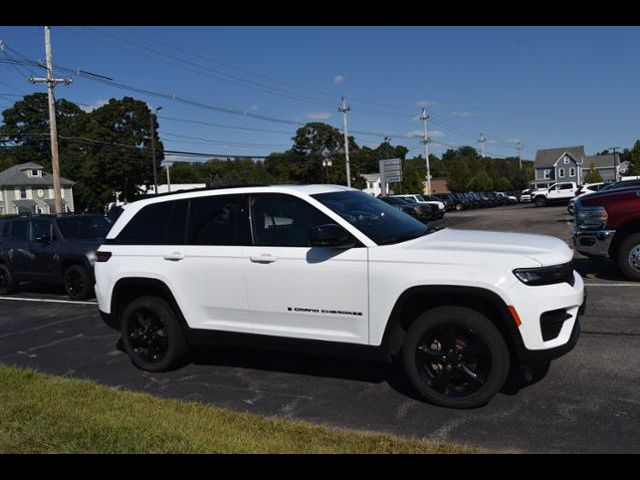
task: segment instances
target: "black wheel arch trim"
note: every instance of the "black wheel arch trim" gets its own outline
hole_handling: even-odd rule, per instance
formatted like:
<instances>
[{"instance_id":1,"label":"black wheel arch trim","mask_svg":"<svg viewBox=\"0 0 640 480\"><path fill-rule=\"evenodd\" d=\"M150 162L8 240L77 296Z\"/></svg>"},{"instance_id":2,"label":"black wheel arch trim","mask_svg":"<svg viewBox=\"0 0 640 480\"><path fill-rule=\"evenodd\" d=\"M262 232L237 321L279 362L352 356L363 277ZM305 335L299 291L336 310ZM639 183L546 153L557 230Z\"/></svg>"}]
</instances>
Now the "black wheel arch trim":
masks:
<instances>
[{"instance_id":1,"label":"black wheel arch trim","mask_svg":"<svg viewBox=\"0 0 640 480\"><path fill-rule=\"evenodd\" d=\"M447 305L462 306L454 303L447 303L446 296L463 297L483 301L492 306L494 311L499 313L499 318L494 322L504 336L511 355L520 360L530 357L529 351L525 346L520 332L504 300L496 293L480 287L445 285L427 285L425 286L414 286L404 291L397 300L388 319L381 345L387 355L396 356L401 349L406 330L402 323L405 319L405 310L411 301L419 297L423 298L428 297L435 299L434 307Z\"/></svg>"}]
</instances>

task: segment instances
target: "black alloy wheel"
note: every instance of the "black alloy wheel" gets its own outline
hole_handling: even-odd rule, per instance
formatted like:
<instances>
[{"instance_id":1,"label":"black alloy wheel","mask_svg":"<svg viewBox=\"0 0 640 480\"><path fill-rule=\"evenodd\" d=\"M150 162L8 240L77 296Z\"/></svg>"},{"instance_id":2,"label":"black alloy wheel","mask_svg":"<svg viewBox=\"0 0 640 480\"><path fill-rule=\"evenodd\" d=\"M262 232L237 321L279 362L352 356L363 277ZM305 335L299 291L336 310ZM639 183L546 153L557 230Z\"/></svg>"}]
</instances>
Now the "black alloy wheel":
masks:
<instances>
[{"instance_id":1,"label":"black alloy wheel","mask_svg":"<svg viewBox=\"0 0 640 480\"><path fill-rule=\"evenodd\" d=\"M15 282L8 267L4 264L0 264L0 294L4 295L12 293L15 289Z\"/></svg>"},{"instance_id":2,"label":"black alloy wheel","mask_svg":"<svg viewBox=\"0 0 640 480\"><path fill-rule=\"evenodd\" d=\"M168 350L168 332L159 312L146 308L140 308L128 317L127 339L132 353L145 363L158 363L164 359Z\"/></svg>"},{"instance_id":3,"label":"black alloy wheel","mask_svg":"<svg viewBox=\"0 0 640 480\"><path fill-rule=\"evenodd\" d=\"M156 372L171 370L184 364L188 357L189 347L175 311L164 299L154 296L145 296L134 300L125 308L120 318L122 339L124 348L134 365L144 370Z\"/></svg>"},{"instance_id":4,"label":"black alloy wheel","mask_svg":"<svg viewBox=\"0 0 640 480\"><path fill-rule=\"evenodd\" d=\"M419 342L415 352L415 360L417 369L424 382L431 388L437 392L448 397L465 397L476 392L485 384L491 369L492 358L487 345L470 330L453 324L437 326L425 333Z\"/></svg>"},{"instance_id":5,"label":"black alloy wheel","mask_svg":"<svg viewBox=\"0 0 640 480\"><path fill-rule=\"evenodd\" d=\"M413 321L404 338L401 354L405 370L409 379L418 392L429 402L450 408L474 408L486 404L503 386L507 378L511 364L509 352L505 339L498 329L486 315L470 308L452 305L437 307L426 311Z\"/></svg>"},{"instance_id":6,"label":"black alloy wheel","mask_svg":"<svg viewBox=\"0 0 640 480\"><path fill-rule=\"evenodd\" d=\"M80 300L88 298L91 294L92 287L91 278L87 270L83 267L79 265L73 265L64 271L64 279L63 277L64 286L69 297L74 300Z\"/></svg>"}]
</instances>

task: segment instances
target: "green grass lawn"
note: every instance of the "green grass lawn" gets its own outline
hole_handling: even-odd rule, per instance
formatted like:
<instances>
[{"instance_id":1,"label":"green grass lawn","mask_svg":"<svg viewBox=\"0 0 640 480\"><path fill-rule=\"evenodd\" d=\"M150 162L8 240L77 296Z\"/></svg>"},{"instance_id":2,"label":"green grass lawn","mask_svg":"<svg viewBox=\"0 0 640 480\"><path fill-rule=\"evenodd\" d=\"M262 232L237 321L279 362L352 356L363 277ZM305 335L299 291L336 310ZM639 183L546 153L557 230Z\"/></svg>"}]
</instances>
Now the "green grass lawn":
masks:
<instances>
[{"instance_id":1,"label":"green grass lawn","mask_svg":"<svg viewBox=\"0 0 640 480\"><path fill-rule=\"evenodd\" d=\"M319 426L304 422L278 418L267 418L245 413L237 413L217 407L198 403L156 398L150 395L119 390L99 385L89 381L56 377L0 364L0 453L51 453L74 452L109 453L113 452L132 453L170 452L181 453L474 453L472 449L447 444L431 443L419 440L407 440L387 435L361 433Z\"/></svg>"}]
</instances>

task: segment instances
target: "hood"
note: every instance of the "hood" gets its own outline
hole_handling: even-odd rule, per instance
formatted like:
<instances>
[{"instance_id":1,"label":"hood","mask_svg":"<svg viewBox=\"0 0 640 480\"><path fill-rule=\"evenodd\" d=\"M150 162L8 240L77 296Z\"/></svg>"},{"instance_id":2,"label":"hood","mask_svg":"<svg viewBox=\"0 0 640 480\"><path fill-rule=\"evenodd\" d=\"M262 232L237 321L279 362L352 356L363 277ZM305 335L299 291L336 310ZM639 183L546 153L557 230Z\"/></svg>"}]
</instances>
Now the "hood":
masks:
<instances>
[{"instance_id":1,"label":"hood","mask_svg":"<svg viewBox=\"0 0 640 480\"><path fill-rule=\"evenodd\" d=\"M446 228L416 239L395 245L415 252L420 251L436 252L440 257L444 256L454 262L458 259L465 263L491 263L501 260L507 260L507 257L524 257L542 266L556 265L568 262L573 258L573 250L563 241L555 237L544 235L468 230L462 230ZM526 266L517 264L513 268Z\"/></svg>"}]
</instances>

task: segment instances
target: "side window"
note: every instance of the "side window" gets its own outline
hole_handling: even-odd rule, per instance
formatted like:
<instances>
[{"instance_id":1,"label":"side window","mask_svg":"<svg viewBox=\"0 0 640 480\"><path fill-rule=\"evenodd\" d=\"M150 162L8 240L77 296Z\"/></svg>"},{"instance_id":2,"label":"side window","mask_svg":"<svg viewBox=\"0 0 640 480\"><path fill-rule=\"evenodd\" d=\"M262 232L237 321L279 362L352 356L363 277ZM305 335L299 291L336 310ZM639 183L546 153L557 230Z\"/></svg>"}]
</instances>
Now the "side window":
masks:
<instances>
[{"instance_id":1,"label":"side window","mask_svg":"<svg viewBox=\"0 0 640 480\"><path fill-rule=\"evenodd\" d=\"M5 238L8 236L8 222L1 220L0 221L0 239Z\"/></svg>"},{"instance_id":2,"label":"side window","mask_svg":"<svg viewBox=\"0 0 640 480\"><path fill-rule=\"evenodd\" d=\"M336 222L305 201L294 196L283 194L261 194L252 196L252 223L254 234L255 246L274 246L309 247L308 235L311 227Z\"/></svg>"},{"instance_id":3,"label":"side window","mask_svg":"<svg viewBox=\"0 0 640 480\"><path fill-rule=\"evenodd\" d=\"M11 233L11 237L13 240L24 241L28 241L29 224L27 220L18 220L12 222Z\"/></svg>"},{"instance_id":4,"label":"side window","mask_svg":"<svg viewBox=\"0 0 640 480\"><path fill-rule=\"evenodd\" d=\"M51 239L51 221L44 219L31 220L31 241L37 241L46 235Z\"/></svg>"},{"instance_id":5,"label":"side window","mask_svg":"<svg viewBox=\"0 0 640 480\"><path fill-rule=\"evenodd\" d=\"M195 245L224 245L228 246L241 245L251 245L251 235L248 214L247 195L214 195L191 199L188 228L188 243Z\"/></svg>"},{"instance_id":6,"label":"side window","mask_svg":"<svg viewBox=\"0 0 640 480\"><path fill-rule=\"evenodd\" d=\"M560 189L567 190L572 189L572 184L568 183L565 183L560 185Z\"/></svg>"},{"instance_id":7,"label":"side window","mask_svg":"<svg viewBox=\"0 0 640 480\"><path fill-rule=\"evenodd\" d=\"M183 244L184 226L184 222L186 214L186 201L174 201L172 202L164 202L148 205L142 208L124 228L117 238L117 243L132 245L151 245L174 244Z\"/></svg>"}]
</instances>

